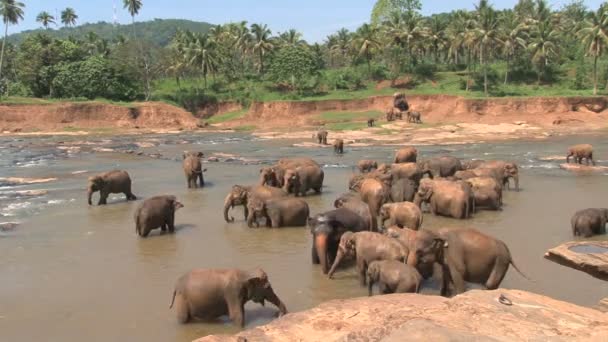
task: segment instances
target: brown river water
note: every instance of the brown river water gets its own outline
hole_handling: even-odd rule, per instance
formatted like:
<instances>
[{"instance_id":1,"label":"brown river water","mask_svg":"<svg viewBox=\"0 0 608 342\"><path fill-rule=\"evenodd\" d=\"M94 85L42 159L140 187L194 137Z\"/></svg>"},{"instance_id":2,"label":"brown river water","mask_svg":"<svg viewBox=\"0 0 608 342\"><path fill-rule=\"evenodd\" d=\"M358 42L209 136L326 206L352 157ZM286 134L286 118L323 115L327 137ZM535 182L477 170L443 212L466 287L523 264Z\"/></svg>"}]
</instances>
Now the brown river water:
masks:
<instances>
[{"instance_id":1,"label":"brown river water","mask_svg":"<svg viewBox=\"0 0 608 342\"><path fill-rule=\"evenodd\" d=\"M209 133L193 135L98 137L0 138L0 177L57 178L54 182L26 185L0 183L0 222L20 222L16 229L0 233L0 341L189 341L208 334L233 333L240 330L224 318L212 323L177 324L174 312L168 309L175 280L190 269L200 267L253 269L260 266L266 271L275 290L291 312L304 310L331 299L365 296L367 290L359 286L353 269L340 270L333 280L328 280L310 260L310 234L308 228L248 229L242 218L242 208L231 211L237 222L226 224L222 216L223 199L233 184L252 184L256 182L259 168L282 157L310 156L325 167L325 183L323 195L306 197L313 214L331 209L334 198L347 190L347 181L357 160L365 158L388 162L396 146L346 148L346 155L336 157L330 148L317 149L293 147L293 141L262 141L247 135ZM422 157L449 154L464 158L509 159L520 163L522 192L506 192L503 212L480 211L472 220L463 221L425 216L424 227L453 226L475 227L506 242L519 266L534 281L527 281L511 268L501 286L530 291L591 307L608 294L608 284L582 273L553 263L542 258L547 249L572 239L569 221L575 211L584 207L607 207L608 174L576 175L559 169L559 161L542 161L542 156L563 155L567 145L584 142L594 144L599 164L608 165L608 143L601 135L547 140L418 147ZM125 202L122 196L112 195L106 207L86 205L86 178L93 173L115 168L128 170L134 182L133 192L141 198L162 194L175 194L186 206L177 213L175 235L159 235L156 229L147 240L135 235L133 212L139 202ZM204 151L207 157L217 152L229 153L246 158L206 163L208 187L201 190L187 190L179 156L183 150ZM251 327L269 322L277 311L273 306L246 305L246 325ZM121 151L138 148L134 142L148 142L143 152L159 154L161 159L115 152L92 152L92 148L111 148ZM46 189L48 194L27 197L23 190ZM434 284L427 283L426 293L434 293Z\"/></svg>"}]
</instances>

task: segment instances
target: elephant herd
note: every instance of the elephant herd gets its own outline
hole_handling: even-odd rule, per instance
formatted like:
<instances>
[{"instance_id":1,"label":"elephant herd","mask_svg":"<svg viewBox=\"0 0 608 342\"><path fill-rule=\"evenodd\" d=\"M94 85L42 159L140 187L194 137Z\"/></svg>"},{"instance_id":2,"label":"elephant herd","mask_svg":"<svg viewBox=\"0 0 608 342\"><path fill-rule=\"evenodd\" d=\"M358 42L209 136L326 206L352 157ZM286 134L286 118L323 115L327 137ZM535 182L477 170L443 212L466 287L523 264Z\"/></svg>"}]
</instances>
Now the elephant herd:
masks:
<instances>
[{"instance_id":1,"label":"elephant herd","mask_svg":"<svg viewBox=\"0 0 608 342\"><path fill-rule=\"evenodd\" d=\"M421 160L415 147L403 147L396 152L391 164L384 164L371 160L362 160L357 163L359 171L348 180L348 191L334 200L332 209L313 215L304 197L313 194L321 195L325 173L318 163L309 158L281 158L275 165L260 168L258 184L233 186L224 201L223 214L226 223L235 222L229 211L242 205L248 227L309 227L311 234L311 259L331 280L348 259L354 260L360 284L367 287L370 297L376 284L381 294L421 291L423 279L433 278L440 286L440 295L448 296L465 292L465 282L480 284L489 290L498 288L511 265L525 277L515 264L507 245L502 241L471 228L431 228L423 226L425 212L456 219L469 219L480 209L501 210L503 190L510 190L510 181L519 192L519 169L516 163L505 161L461 160L451 156L440 156ZM227 315L237 324L244 326L244 304L250 300L263 304L267 300L279 308L281 315L287 313L287 308L274 291L265 272L261 269L251 272L234 269L195 269L177 280L170 305L175 308L180 324L195 318L206 319ZM184 206L175 196L163 195L146 199L136 208L134 217L137 235L145 238L153 228L173 232L176 211ZM100 204L105 204L109 193L124 193L129 201L137 198L131 191L131 179L126 171L115 170L89 178L88 201L90 205L93 192L100 191ZM573 234L587 236L590 231L604 230L608 219L608 209L589 209L578 212L572 219ZM183 168L189 188L204 187L201 153L187 153L183 154ZM319 136L320 143L327 138L326 134Z\"/></svg>"}]
</instances>

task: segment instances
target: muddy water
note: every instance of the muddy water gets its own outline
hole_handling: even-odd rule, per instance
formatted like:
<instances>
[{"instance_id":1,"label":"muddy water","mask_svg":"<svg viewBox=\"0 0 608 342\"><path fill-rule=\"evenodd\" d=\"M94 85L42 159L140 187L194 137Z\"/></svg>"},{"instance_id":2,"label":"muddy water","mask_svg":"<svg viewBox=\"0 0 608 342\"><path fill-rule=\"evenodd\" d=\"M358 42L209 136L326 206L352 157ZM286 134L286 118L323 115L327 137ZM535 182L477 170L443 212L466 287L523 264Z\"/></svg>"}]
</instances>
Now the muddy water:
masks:
<instances>
[{"instance_id":1,"label":"muddy water","mask_svg":"<svg viewBox=\"0 0 608 342\"><path fill-rule=\"evenodd\" d=\"M259 141L243 135L193 135L105 138L80 138L0 139L0 177L59 178L52 182L33 185L0 184L0 222L20 222L15 230L0 233L0 339L4 341L102 341L188 341L207 334L237 332L237 328L223 319L215 323L198 323L181 326L175 322L175 315L168 307L174 282L180 275L195 267L234 267L250 269L260 266L266 270L275 290L291 312L306 309L326 300L366 295L365 289L359 287L353 270L339 271L331 282L310 261L310 237L307 228L291 228L272 230L247 228L242 219L242 209L231 212L238 222L229 225L222 220L222 200L233 184L251 184L256 181L259 167L285 156L311 156L325 166L326 180L323 195L307 197L312 213L330 209L334 198L345 191L352 166L361 158L389 161L395 147L374 147L348 148L345 156L335 157L330 149L308 149L292 147L290 141ZM532 291L590 307L608 294L607 283L542 259L546 249L572 239L568 222L572 213L580 208L606 206L607 174L576 175L560 170L558 161L541 161L541 157L562 154L568 145L585 141L596 145L596 159L608 160L608 144L600 137L572 137L539 142L515 142L458 146L420 146L423 157L447 153L466 158L514 159L522 166L522 192L506 192L503 212L481 212L468 222L426 216L424 226L472 226L504 240L509 246L517 263L534 281L526 280L511 269L501 286ZM108 207L87 206L84 189L87 177L92 173L113 168L128 169L134 181L134 192L141 198L165 193L177 195L186 206L177 213L177 234L159 236L156 231L146 240L135 236L132 214L138 202L128 203L118 196L111 196ZM206 164L208 186L203 190L187 190L178 155L184 150L203 150L208 156L216 152L230 153L247 158L231 160L220 154L220 162ZM247 327L266 323L274 317L275 309L249 304L246 313ZM121 152L137 148L136 142L143 142L139 150L161 159L114 152L93 153L92 148L110 148ZM29 196L24 190L48 190Z\"/></svg>"}]
</instances>

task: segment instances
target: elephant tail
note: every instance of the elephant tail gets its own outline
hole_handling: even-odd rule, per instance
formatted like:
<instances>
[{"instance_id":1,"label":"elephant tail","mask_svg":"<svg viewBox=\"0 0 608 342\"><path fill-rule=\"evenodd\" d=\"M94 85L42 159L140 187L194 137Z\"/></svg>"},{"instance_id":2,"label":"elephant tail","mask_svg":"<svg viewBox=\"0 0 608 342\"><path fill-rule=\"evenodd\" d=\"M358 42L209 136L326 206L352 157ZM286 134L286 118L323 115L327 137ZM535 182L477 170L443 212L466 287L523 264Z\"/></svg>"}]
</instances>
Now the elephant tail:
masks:
<instances>
[{"instance_id":1,"label":"elephant tail","mask_svg":"<svg viewBox=\"0 0 608 342\"><path fill-rule=\"evenodd\" d=\"M173 291L172 299L170 305L169 309L170 308L171 309L173 307L175 298L176 296L176 290Z\"/></svg>"},{"instance_id":2,"label":"elephant tail","mask_svg":"<svg viewBox=\"0 0 608 342\"><path fill-rule=\"evenodd\" d=\"M507 245L503 243L504 246L508 254L509 258L509 262L522 277L529 281L534 282L531 278L530 278L524 273L520 270L514 261L509 249Z\"/></svg>"}]
</instances>

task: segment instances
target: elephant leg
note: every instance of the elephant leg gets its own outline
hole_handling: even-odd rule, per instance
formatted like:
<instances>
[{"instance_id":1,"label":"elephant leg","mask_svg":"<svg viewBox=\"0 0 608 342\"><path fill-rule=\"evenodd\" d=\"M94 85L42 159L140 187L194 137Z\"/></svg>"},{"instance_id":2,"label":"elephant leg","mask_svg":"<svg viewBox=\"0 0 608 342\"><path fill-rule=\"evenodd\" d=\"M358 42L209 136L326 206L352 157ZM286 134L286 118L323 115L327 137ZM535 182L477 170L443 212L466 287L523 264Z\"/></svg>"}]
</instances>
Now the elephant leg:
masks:
<instances>
[{"instance_id":1,"label":"elephant leg","mask_svg":"<svg viewBox=\"0 0 608 342\"><path fill-rule=\"evenodd\" d=\"M167 224L165 223L161 225L161 232L166 232L167 230Z\"/></svg>"},{"instance_id":2,"label":"elephant leg","mask_svg":"<svg viewBox=\"0 0 608 342\"><path fill-rule=\"evenodd\" d=\"M366 284L366 278L367 264L363 258L357 257L357 261L356 262L358 274L361 286L365 286Z\"/></svg>"},{"instance_id":3,"label":"elephant leg","mask_svg":"<svg viewBox=\"0 0 608 342\"><path fill-rule=\"evenodd\" d=\"M167 225L170 233L174 233L175 229L174 222L175 217L175 213L172 213L168 219Z\"/></svg>"},{"instance_id":4,"label":"elephant leg","mask_svg":"<svg viewBox=\"0 0 608 342\"><path fill-rule=\"evenodd\" d=\"M190 315L188 305L181 295L178 294L175 299L175 304L177 316L177 320L180 324L184 324L188 322L190 319Z\"/></svg>"},{"instance_id":5,"label":"elephant leg","mask_svg":"<svg viewBox=\"0 0 608 342\"><path fill-rule=\"evenodd\" d=\"M205 182L204 181L204 176L202 172L202 170L200 174L198 174L199 184L199 185L201 188L204 187Z\"/></svg>"},{"instance_id":6,"label":"elephant leg","mask_svg":"<svg viewBox=\"0 0 608 342\"><path fill-rule=\"evenodd\" d=\"M596 164L594 160L593 159L593 154L590 154L589 159L594 167L595 165L596 167Z\"/></svg>"},{"instance_id":7,"label":"elephant leg","mask_svg":"<svg viewBox=\"0 0 608 342\"><path fill-rule=\"evenodd\" d=\"M98 204L99 205L106 205L107 203L107 199L109 195L109 193L102 190L101 192L100 190L100 198Z\"/></svg>"},{"instance_id":8,"label":"elephant leg","mask_svg":"<svg viewBox=\"0 0 608 342\"><path fill-rule=\"evenodd\" d=\"M279 218L275 218L270 220L271 224L271 228L280 228L280 220Z\"/></svg>"},{"instance_id":9,"label":"elephant leg","mask_svg":"<svg viewBox=\"0 0 608 342\"><path fill-rule=\"evenodd\" d=\"M454 264L450 264L449 266L448 264L449 269L450 279L455 288L455 294L457 295L465 292L465 283L463 277L463 275Z\"/></svg>"},{"instance_id":10,"label":"elephant leg","mask_svg":"<svg viewBox=\"0 0 608 342\"><path fill-rule=\"evenodd\" d=\"M230 319L236 324L241 327L245 326L244 325L244 303L239 303L240 299L239 298L235 298L227 301L227 303L229 314Z\"/></svg>"},{"instance_id":11,"label":"elephant leg","mask_svg":"<svg viewBox=\"0 0 608 342\"><path fill-rule=\"evenodd\" d=\"M313 238L313 242L311 250L312 262L312 264L316 265L320 264L320 260L318 255L314 241L314 239Z\"/></svg>"},{"instance_id":12,"label":"elephant leg","mask_svg":"<svg viewBox=\"0 0 608 342\"><path fill-rule=\"evenodd\" d=\"M127 196L127 200L137 200L137 197L132 193L130 189L124 194Z\"/></svg>"},{"instance_id":13,"label":"elephant leg","mask_svg":"<svg viewBox=\"0 0 608 342\"><path fill-rule=\"evenodd\" d=\"M504 260L507 258L498 257L496 261L493 269L485 285L488 290L493 290L497 289L507 273L510 262L510 260Z\"/></svg>"},{"instance_id":14,"label":"elephant leg","mask_svg":"<svg viewBox=\"0 0 608 342\"><path fill-rule=\"evenodd\" d=\"M566 159L566 163L567 163L571 162L569 161L571 156L572 156L572 154L568 154Z\"/></svg>"},{"instance_id":15,"label":"elephant leg","mask_svg":"<svg viewBox=\"0 0 608 342\"><path fill-rule=\"evenodd\" d=\"M383 282L379 281L378 284L379 292L382 294L388 294L392 293L392 292L388 286Z\"/></svg>"},{"instance_id":16,"label":"elephant leg","mask_svg":"<svg viewBox=\"0 0 608 342\"><path fill-rule=\"evenodd\" d=\"M248 214L249 214L246 202L244 205L244 219L247 220Z\"/></svg>"}]
</instances>

